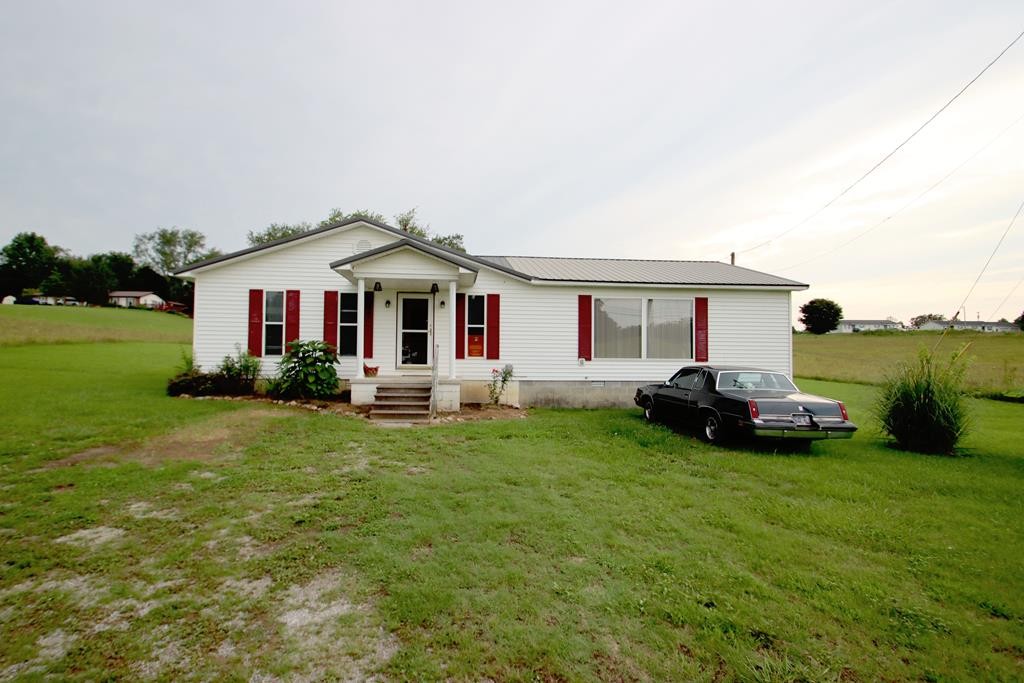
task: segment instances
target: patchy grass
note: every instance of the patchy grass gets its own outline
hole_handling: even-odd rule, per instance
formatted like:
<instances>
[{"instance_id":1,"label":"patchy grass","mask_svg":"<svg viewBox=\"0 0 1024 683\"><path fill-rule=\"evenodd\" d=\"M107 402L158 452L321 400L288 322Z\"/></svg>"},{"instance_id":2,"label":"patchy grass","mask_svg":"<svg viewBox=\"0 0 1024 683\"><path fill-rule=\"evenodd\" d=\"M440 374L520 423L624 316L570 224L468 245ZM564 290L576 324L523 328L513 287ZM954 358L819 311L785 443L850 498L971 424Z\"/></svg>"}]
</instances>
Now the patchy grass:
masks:
<instances>
[{"instance_id":1,"label":"patchy grass","mask_svg":"<svg viewBox=\"0 0 1024 683\"><path fill-rule=\"evenodd\" d=\"M726 680L1019 679L1024 658L1024 581L1018 569L1024 549L1024 443L1018 437L1024 406L973 400L977 429L966 441L970 458L936 458L886 449L867 423L873 387L804 381L803 389L843 398L863 428L851 442L815 444L810 454L708 447L686 434L641 422L639 411L537 410L526 419L471 422L408 430L380 430L364 420L261 405L165 398L162 384L178 360L178 347L161 343L6 348L0 356L0 407L8 422L0 437L0 540L3 550L0 572L0 679L49 674L59 678L365 678L375 673L408 680Z\"/></svg>"},{"instance_id":2,"label":"patchy grass","mask_svg":"<svg viewBox=\"0 0 1024 683\"><path fill-rule=\"evenodd\" d=\"M793 336L794 363L796 376L838 381L879 384L897 362L914 361L921 346L931 349L938 341L942 332L917 332L868 333L819 335L797 334ZM967 356L972 360L965 379L966 387L973 392L998 394L1024 390L1024 334L986 333L951 331L942 342L939 352L953 354L963 343L971 342Z\"/></svg>"},{"instance_id":3,"label":"patchy grass","mask_svg":"<svg viewBox=\"0 0 1024 683\"><path fill-rule=\"evenodd\" d=\"M0 307L0 347L21 345L96 342L145 341L191 343L193 321L182 316L142 309L132 309L9 305Z\"/></svg>"}]
</instances>

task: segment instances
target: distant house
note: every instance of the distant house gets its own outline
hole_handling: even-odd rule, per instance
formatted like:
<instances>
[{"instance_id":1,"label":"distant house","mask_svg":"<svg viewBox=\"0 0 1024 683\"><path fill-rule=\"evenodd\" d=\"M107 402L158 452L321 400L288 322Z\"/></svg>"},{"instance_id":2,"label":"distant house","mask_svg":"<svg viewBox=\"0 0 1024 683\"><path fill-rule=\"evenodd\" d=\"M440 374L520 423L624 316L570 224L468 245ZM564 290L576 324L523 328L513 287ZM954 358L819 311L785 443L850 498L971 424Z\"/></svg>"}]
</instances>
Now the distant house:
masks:
<instances>
[{"instance_id":1,"label":"distant house","mask_svg":"<svg viewBox=\"0 0 1024 683\"><path fill-rule=\"evenodd\" d=\"M837 329L833 332L840 333L849 333L882 330L901 330L905 328L902 322L889 320L864 320L844 319L839 322Z\"/></svg>"},{"instance_id":2,"label":"distant house","mask_svg":"<svg viewBox=\"0 0 1024 683\"><path fill-rule=\"evenodd\" d=\"M1020 329L1012 323L1004 322L970 321L953 320L951 321L929 321L922 324L918 329L925 330L942 330L948 328L956 330L970 330L984 332L1020 332Z\"/></svg>"},{"instance_id":3,"label":"distant house","mask_svg":"<svg viewBox=\"0 0 1024 683\"><path fill-rule=\"evenodd\" d=\"M138 307L155 308L163 306L165 302L162 298L153 292L149 291L135 291L128 290L124 291L113 291L108 294L108 302L113 305L121 307Z\"/></svg>"}]
</instances>

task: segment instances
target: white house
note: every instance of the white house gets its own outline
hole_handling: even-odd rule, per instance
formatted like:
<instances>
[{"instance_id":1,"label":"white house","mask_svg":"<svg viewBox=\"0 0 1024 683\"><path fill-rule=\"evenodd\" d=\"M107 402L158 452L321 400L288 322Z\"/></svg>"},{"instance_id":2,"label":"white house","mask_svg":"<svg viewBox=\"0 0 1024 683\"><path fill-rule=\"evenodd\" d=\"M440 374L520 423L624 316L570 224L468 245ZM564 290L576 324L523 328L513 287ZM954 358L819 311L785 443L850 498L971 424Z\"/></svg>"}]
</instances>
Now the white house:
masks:
<instances>
[{"instance_id":1,"label":"white house","mask_svg":"<svg viewBox=\"0 0 1024 683\"><path fill-rule=\"evenodd\" d=\"M866 320L842 319L838 324L837 328L833 333L849 333L869 331L888 330L901 330L905 328L901 322L890 320Z\"/></svg>"},{"instance_id":2,"label":"white house","mask_svg":"<svg viewBox=\"0 0 1024 683\"><path fill-rule=\"evenodd\" d=\"M140 307L155 308L164 305L164 301L160 296L153 292L149 291L140 291L123 290L119 291L113 291L108 294L108 302L113 305L121 307Z\"/></svg>"},{"instance_id":3,"label":"white house","mask_svg":"<svg viewBox=\"0 0 1024 683\"><path fill-rule=\"evenodd\" d=\"M720 262L476 256L450 250L386 225L355 219L190 265L175 274L195 282L194 361L208 371L240 347L263 359L263 374L273 375L288 341L321 338L339 348L339 374L351 387L353 404L371 404L380 388L396 383L428 380L436 365L438 407L443 410L456 410L461 403L486 401L492 370L511 363L515 372L505 399L524 405L630 405L637 384L664 380L685 363L712 363L757 366L792 374L791 293L808 285Z\"/></svg>"},{"instance_id":4,"label":"white house","mask_svg":"<svg viewBox=\"0 0 1024 683\"><path fill-rule=\"evenodd\" d=\"M1020 330L1016 325L1006 322L972 321L953 320L951 321L928 321L922 324L918 329L925 330L942 330L948 328L956 330L970 330L984 332L1020 332Z\"/></svg>"}]
</instances>

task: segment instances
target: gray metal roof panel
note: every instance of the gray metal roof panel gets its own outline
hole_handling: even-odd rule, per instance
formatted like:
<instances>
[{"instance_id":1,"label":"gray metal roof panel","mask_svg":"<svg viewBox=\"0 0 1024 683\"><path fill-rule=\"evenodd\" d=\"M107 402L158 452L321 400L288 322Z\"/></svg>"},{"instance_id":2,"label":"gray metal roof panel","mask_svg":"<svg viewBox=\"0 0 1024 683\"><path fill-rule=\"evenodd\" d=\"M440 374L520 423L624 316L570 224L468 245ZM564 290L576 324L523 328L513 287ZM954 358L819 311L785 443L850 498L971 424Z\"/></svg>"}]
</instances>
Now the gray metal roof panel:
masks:
<instances>
[{"instance_id":1,"label":"gray metal roof panel","mask_svg":"<svg viewBox=\"0 0 1024 683\"><path fill-rule=\"evenodd\" d=\"M712 261L687 261L517 256L483 256L478 258L527 274L536 280L636 284L718 285L727 286L749 286L808 287L804 283L738 266Z\"/></svg>"}]
</instances>

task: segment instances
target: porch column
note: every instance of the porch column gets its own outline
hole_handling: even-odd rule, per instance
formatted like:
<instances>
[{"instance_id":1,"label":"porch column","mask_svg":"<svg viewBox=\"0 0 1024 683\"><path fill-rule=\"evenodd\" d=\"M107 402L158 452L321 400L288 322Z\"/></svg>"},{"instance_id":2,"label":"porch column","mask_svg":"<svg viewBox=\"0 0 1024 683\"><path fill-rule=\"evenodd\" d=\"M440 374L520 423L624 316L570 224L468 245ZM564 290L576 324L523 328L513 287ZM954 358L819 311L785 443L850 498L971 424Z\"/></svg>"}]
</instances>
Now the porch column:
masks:
<instances>
[{"instance_id":1,"label":"porch column","mask_svg":"<svg viewBox=\"0 0 1024 683\"><path fill-rule=\"evenodd\" d=\"M449 368L448 379L455 379L456 339L456 281L449 281L448 305L449 323L449 337L448 360Z\"/></svg>"},{"instance_id":2,"label":"porch column","mask_svg":"<svg viewBox=\"0 0 1024 683\"><path fill-rule=\"evenodd\" d=\"M364 378L364 328L365 304L364 300L365 284L365 278L359 278L357 281L357 321L356 344L356 361L357 365L355 378Z\"/></svg>"}]
</instances>

